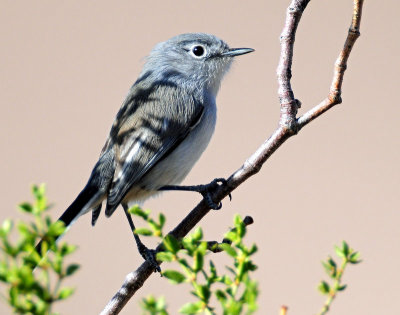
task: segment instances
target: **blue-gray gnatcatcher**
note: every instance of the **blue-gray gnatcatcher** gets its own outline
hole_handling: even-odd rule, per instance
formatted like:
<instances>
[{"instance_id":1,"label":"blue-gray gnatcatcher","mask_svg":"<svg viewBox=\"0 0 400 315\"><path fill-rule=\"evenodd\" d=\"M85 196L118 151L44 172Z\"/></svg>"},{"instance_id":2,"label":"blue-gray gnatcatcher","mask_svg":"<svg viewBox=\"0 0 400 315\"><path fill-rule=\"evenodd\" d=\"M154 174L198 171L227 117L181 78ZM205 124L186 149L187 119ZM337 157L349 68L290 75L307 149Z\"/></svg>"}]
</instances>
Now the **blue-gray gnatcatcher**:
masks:
<instances>
[{"instance_id":1,"label":"blue-gray gnatcatcher","mask_svg":"<svg viewBox=\"0 0 400 315\"><path fill-rule=\"evenodd\" d=\"M129 92L117 115L99 159L93 170L86 186L59 219L68 227L80 216L92 210L92 225L95 225L100 213L102 202L106 202L105 214L110 217L120 203L124 209L132 230L134 226L130 215L127 210L129 205L147 198L161 190L175 189L200 191L206 199L211 208L218 208L203 190L206 185L192 186L175 186L184 179L207 146L213 133L216 121L216 97L222 79L232 63L232 57L252 52L250 48L231 49L225 42L212 35L201 33L179 35L156 45L148 57L141 73ZM152 253L143 244L135 233L135 238L141 255L153 264L155 269L159 270ZM40 250L41 242L35 247Z\"/></svg>"}]
</instances>

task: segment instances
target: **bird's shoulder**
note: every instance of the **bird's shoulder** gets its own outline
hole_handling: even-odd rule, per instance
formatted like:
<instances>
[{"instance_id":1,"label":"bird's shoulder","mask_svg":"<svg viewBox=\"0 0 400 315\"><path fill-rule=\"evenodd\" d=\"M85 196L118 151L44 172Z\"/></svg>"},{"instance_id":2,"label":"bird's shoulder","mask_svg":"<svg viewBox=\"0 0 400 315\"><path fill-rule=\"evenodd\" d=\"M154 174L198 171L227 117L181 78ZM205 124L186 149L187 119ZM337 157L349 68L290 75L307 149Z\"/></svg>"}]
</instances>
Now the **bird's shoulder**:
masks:
<instances>
[{"instance_id":1,"label":"bird's shoulder","mask_svg":"<svg viewBox=\"0 0 400 315\"><path fill-rule=\"evenodd\" d=\"M145 129L153 133L161 135L167 131L166 128L175 130L180 133L179 129L192 125L201 115L204 109L204 101L201 93L183 88L169 81L165 81L151 83L144 80L142 81L138 80L131 88L117 115L110 131L110 135L102 151L103 153L112 146L116 144L122 144L128 137L135 137L135 134L141 133Z\"/></svg>"}]
</instances>

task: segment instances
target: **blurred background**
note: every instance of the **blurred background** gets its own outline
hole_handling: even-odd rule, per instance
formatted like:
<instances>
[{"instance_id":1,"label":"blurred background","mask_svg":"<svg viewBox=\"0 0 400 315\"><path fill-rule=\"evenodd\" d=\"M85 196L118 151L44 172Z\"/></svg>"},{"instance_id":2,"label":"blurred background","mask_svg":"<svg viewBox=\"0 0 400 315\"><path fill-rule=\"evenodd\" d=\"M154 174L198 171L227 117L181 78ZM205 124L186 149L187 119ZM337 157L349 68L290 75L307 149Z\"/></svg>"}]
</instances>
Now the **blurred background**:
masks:
<instances>
[{"instance_id":1,"label":"blurred background","mask_svg":"<svg viewBox=\"0 0 400 315\"><path fill-rule=\"evenodd\" d=\"M30 199L30 184L47 182L49 199L53 202L52 217L58 217L84 186L101 150L115 116L130 86L135 80L143 64L143 59L156 43L185 32L205 32L214 34L228 42L231 47L253 47L256 53L237 58L235 65L223 83L218 98L218 124L211 144L184 183L189 184L206 183L216 177L226 177L236 170L276 128L279 116L276 71L280 48L279 39L289 1L269 1L235 2L225 0L201 2L177 1L121 1L112 4L108 1L21 2L1 0L0 5L0 103L1 191L2 207L0 219L23 217L15 209L19 202ZM314 314L322 307L324 299L316 290L317 283L325 277L320 261L334 254L333 245L345 240L362 253L363 264L349 267L343 279L349 286L333 305L330 314L369 314L398 313L397 300L400 296L399 163L400 153L397 93L400 44L395 32L400 26L397 0L365 2L360 36L351 55L343 86L343 102L312 123L282 146L264 166L261 172L234 191L232 201L225 200L223 210L209 214L201 223L207 240L220 240L231 225L234 213L253 216L255 223L249 229L247 243L258 242L259 251L255 258L259 268L256 274L260 287L259 314L278 314L281 304L289 305L289 314ZM65 240L80 246L71 259L82 264L81 270L66 284L77 287L74 297L57 305L55 310L65 314L98 314L122 283L126 274L143 262L134 246L128 225L121 208L108 220L102 214L95 228L90 226L90 215L82 217L65 236ZM353 1L343 0L332 2L317 0L310 3L303 16L296 37L292 82L295 95L302 103L301 114L326 97L331 82L334 62L343 44L351 18ZM166 296L171 314L177 313L178 307L191 299L188 287L170 285L166 280L154 274L121 313L139 314L139 300L150 293ZM183 192L169 192L146 203L144 207L167 213L167 229L174 227L200 200L199 195ZM223 270L221 255L211 255ZM5 314L10 311L0 303L0 313Z\"/></svg>"}]
</instances>

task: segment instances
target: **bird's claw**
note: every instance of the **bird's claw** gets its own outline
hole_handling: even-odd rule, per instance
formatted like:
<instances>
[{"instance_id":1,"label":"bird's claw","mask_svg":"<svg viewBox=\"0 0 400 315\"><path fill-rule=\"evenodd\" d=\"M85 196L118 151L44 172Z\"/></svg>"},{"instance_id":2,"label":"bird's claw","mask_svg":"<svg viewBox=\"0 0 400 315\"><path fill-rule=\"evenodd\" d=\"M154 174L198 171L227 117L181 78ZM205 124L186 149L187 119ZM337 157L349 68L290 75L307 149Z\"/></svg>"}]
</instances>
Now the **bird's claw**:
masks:
<instances>
[{"instance_id":1,"label":"bird's claw","mask_svg":"<svg viewBox=\"0 0 400 315\"><path fill-rule=\"evenodd\" d=\"M227 185L227 183L226 179L222 178L217 178L208 184L199 186L199 192L203 197L209 207L214 210L218 210L222 208L222 202L219 202L218 204L213 201L211 196L211 192L215 191L220 185ZM232 197L230 192L229 195L230 200L232 200Z\"/></svg>"},{"instance_id":2,"label":"bird's claw","mask_svg":"<svg viewBox=\"0 0 400 315\"><path fill-rule=\"evenodd\" d=\"M139 251L144 260L151 264L154 270L154 272L158 272L161 273L161 269L156 259L156 254L157 252L153 249L149 249L145 246L144 245L139 248Z\"/></svg>"}]
</instances>

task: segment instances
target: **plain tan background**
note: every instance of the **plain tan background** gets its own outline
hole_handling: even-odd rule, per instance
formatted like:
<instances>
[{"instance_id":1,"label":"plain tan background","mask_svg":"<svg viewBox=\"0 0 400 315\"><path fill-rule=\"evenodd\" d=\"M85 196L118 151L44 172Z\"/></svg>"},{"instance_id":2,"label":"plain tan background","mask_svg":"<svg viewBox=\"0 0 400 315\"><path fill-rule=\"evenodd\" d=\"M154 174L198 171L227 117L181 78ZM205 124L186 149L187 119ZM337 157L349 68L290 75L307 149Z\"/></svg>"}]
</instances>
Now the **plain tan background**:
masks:
<instances>
[{"instance_id":1,"label":"plain tan background","mask_svg":"<svg viewBox=\"0 0 400 315\"><path fill-rule=\"evenodd\" d=\"M289 1L150 1L63 1L4 1L0 1L0 84L1 106L0 127L2 208L0 219L21 217L15 210L15 205L30 198L29 184L47 182L49 199L55 203L52 215L58 217L84 185L97 158L118 109L153 45L180 33L199 31L212 33L227 41L233 47L253 47L257 52L239 58L223 84L218 98L219 118L214 138L203 156L186 180L187 184L205 183L216 177L227 176L237 169L276 127L279 115L275 69L279 54L279 38ZM400 294L399 157L398 52L400 48L398 37L398 0L366 1L359 39L350 58L344 82L343 103L304 129L276 152L257 176L251 179L234 192L232 202L225 201L223 210L209 214L201 223L208 239L220 239L231 224L233 214L252 215L256 221L249 231L248 242L259 242L259 253L254 257L260 269L255 274L260 283L259 314L277 314L281 304L289 305L289 314L315 314L325 300L316 290L317 282L325 277L320 261L333 252L333 245L345 239L362 253L363 263L347 270L344 280L349 286L345 293L339 295L330 314L397 314ZM82 264L82 268L67 284L77 287L75 296L54 308L64 314L98 314L120 285L127 274L142 262L134 247L128 225L121 211L117 211L110 220L102 215L95 229L90 227L90 216L81 217L64 239L80 245L72 260ZM352 0L331 1L313 0L306 10L297 33L292 80L295 94L303 103L302 113L322 100L328 92L334 62L342 45L351 19ZM165 295L170 305L170 314L176 314L178 306L192 299L185 288L177 288L155 274L128 304L121 314L139 314L138 303L147 294ZM168 214L168 228L173 226L200 200L199 196L188 193L171 192L146 203L146 207ZM1 303L0 313L5 314L10 311ZM222 263L220 256L214 254L213 259Z\"/></svg>"}]
</instances>

